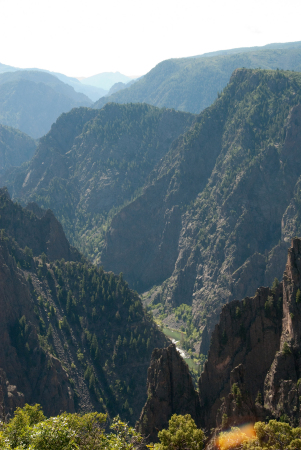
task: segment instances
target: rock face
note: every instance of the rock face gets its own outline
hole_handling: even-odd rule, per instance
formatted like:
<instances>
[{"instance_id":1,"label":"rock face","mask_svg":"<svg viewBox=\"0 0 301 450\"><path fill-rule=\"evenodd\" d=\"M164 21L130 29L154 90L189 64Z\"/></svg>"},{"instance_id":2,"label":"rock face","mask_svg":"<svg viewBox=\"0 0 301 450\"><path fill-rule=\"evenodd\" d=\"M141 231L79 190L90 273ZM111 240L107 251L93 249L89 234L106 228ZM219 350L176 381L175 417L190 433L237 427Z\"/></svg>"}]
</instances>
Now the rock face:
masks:
<instances>
[{"instance_id":1,"label":"rock face","mask_svg":"<svg viewBox=\"0 0 301 450\"><path fill-rule=\"evenodd\" d=\"M207 429L208 433L214 428L217 432L228 427L270 418L288 418L293 425L300 426L301 420L300 394L301 390L301 343L301 239L294 238L288 253L287 263L282 282L275 282L272 288L258 288L254 297L248 297L241 301L233 301L223 306L219 322L215 327L212 335L208 357L199 381L199 395L195 392L185 370L185 363L175 365L171 364L172 358L179 358L174 347L170 347L162 351L157 350L153 353L151 365L148 374L148 399L140 416L139 428L153 439L157 433L160 421L166 426L170 417L174 413L182 414L191 413L199 425ZM175 394L176 406L173 402L174 392L183 393L180 401Z\"/></svg>"},{"instance_id":2,"label":"rock face","mask_svg":"<svg viewBox=\"0 0 301 450\"><path fill-rule=\"evenodd\" d=\"M301 345L300 341L301 335L300 318L301 320L301 304L299 296L301 285L301 240L297 239L293 239L292 246L289 250L286 268L283 279L283 321L280 350L276 355L265 381L265 404L268 409L272 411L275 416L279 417L285 414L292 418L295 424L301 425L301 411L300 400L301 388L300 384L301 374L301 360L300 355Z\"/></svg>"},{"instance_id":3,"label":"rock face","mask_svg":"<svg viewBox=\"0 0 301 450\"><path fill-rule=\"evenodd\" d=\"M168 421L173 414L190 414L197 424L200 425L200 408L199 397L195 391L188 367L176 349L175 345L171 345L165 349L155 349L153 352L150 366L148 370L148 380L147 387L148 399L143 409L139 420L138 427L139 431L149 438L150 441L155 442L157 438L158 431L168 427Z\"/></svg>"},{"instance_id":4,"label":"rock face","mask_svg":"<svg viewBox=\"0 0 301 450\"><path fill-rule=\"evenodd\" d=\"M282 283L272 289L260 288L253 299L245 299L242 303L232 302L223 308L220 321L212 335L212 341L207 362L199 383L202 412L205 423L213 424L215 413L217 418L216 425L221 427L223 414L228 415L226 426L242 423L253 417L253 421L269 416L279 418L287 416L293 425L299 426L301 422L300 393L301 364L300 353L300 344L301 330L300 326L301 302L301 239L293 238L289 251ZM204 405L209 405L210 415L204 414ZM238 329L239 323L242 328L244 334L239 337ZM237 397L237 390L234 384L240 388L241 396ZM249 320L245 314L251 306ZM238 306L241 311L241 316L237 317ZM229 321L230 310L234 319Z\"/></svg>"},{"instance_id":5,"label":"rock face","mask_svg":"<svg viewBox=\"0 0 301 450\"><path fill-rule=\"evenodd\" d=\"M259 288L253 298L246 298L242 301L233 301L223 307L219 322L212 335L211 343L207 361L199 381L199 387L203 424L207 427L212 428L216 426L216 418L223 402L222 397L226 398L232 391L233 384L237 383L242 392L242 400L246 400L243 394L248 393L248 400L250 412L254 408L256 398L259 392L263 399L265 378L280 347L280 341L282 326L282 283L273 292L268 288ZM240 423L240 415L244 417L245 411L238 408L233 415L231 426Z\"/></svg>"},{"instance_id":6,"label":"rock face","mask_svg":"<svg viewBox=\"0 0 301 450\"><path fill-rule=\"evenodd\" d=\"M38 256L44 252L50 261L59 260L63 258L67 261L77 261L81 259L81 256L77 250L69 244L62 227L55 217L51 210L44 211L35 204L30 204L26 210L11 201L8 191L4 187L0 191L1 218L0 219L0 229L5 229L16 241L21 248L29 247L32 251L34 256Z\"/></svg>"}]
</instances>

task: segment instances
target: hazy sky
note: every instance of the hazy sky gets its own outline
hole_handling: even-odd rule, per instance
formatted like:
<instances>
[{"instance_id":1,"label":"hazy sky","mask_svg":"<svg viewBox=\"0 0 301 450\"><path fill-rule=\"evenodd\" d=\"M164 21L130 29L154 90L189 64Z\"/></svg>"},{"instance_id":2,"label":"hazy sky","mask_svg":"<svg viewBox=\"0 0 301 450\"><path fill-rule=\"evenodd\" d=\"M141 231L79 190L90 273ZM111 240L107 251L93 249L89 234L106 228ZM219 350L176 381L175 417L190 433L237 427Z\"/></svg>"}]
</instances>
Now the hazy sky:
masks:
<instances>
[{"instance_id":1,"label":"hazy sky","mask_svg":"<svg viewBox=\"0 0 301 450\"><path fill-rule=\"evenodd\" d=\"M295 0L210 0L106 0L0 0L0 63L21 67L37 67L63 73L70 76L87 76L106 71L119 71L127 75L142 75L164 59L196 55L215 50L246 46L263 45L274 42L301 41L300 17L301 13L301 0Z\"/></svg>"}]
</instances>

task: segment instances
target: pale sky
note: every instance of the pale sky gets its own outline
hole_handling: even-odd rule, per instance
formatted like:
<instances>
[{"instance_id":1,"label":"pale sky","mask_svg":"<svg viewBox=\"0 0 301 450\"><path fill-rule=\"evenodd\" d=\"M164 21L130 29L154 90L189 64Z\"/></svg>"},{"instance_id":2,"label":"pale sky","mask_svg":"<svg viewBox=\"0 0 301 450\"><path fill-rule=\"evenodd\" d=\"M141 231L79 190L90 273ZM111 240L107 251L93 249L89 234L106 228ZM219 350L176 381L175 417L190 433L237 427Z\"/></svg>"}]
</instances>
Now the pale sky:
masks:
<instances>
[{"instance_id":1,"label":"pale sky","mask_svg":"<svg viewBox=\"0 0 301 450\"><path fill-rule=\"evenodd\" d=\"M250 1L238 0L109 0L105 1L99 0L0 0L0 63L24 68L35 67L60 72L70 76L90 76L101 72L118 71L127 75L141 75L147 72L159 62L166 59L197 55L207 52L238 47L261 45L276 42L301 41L301 0L254 0Z\"/></svg>"}]
</instances>

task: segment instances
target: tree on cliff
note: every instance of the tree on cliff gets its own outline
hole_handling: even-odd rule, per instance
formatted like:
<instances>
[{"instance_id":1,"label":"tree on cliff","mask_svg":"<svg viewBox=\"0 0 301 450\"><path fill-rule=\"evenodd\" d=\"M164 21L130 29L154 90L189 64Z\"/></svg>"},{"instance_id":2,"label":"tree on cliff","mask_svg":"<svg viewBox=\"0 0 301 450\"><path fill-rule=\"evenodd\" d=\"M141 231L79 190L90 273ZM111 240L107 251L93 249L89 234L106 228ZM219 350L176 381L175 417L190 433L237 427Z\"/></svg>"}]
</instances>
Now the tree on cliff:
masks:
<instances>
[{"instance_id":1,"label":"tree on cliff","mask_svg":"<svg viewBox=\"0 0 301 450\"><path fill-rule=\"evenodd\" d=\"M155 450L202 450L203 448L205 436L202 430L197 428L195 423L190 414L184 415L185 416L174 414L169 421L169 426L168 430L163 430L158 433L158 436L160 440L160 444L155 445Z\"/></svg>"}]
</instances>

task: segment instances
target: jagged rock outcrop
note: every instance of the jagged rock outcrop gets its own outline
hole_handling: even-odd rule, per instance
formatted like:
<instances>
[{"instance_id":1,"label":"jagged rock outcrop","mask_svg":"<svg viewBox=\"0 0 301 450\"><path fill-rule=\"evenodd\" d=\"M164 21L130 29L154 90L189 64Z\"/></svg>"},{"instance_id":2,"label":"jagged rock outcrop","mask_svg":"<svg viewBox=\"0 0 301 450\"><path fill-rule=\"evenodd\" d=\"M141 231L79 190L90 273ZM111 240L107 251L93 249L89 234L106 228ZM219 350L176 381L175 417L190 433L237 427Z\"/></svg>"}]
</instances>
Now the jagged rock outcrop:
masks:
<instances>
[{"instance_id":1,"label":"jagged rock outcrop","mask_svg":"<svg viewBox=\"0 0 301 450\"><path fill-rule=\"evenodd\" d=\"M289 250L286 268L283 279L283 322L280 348L276 355L265 381L265 405L277 418L285 414L296 424L301 425L301 405L300 400L301 388L300 384L301 374L301 300L300 292L301 284L301 239L293 239L292 246Z\"/></svg>"},{"instance_id":2,"label":"jagged rock outcrop","mask_svg":"<svg viewBox=\"0 0 301 450\"><path fill-rule=\"evenodd\" d=\"M150 441L155 442L157 439L157 433L162 429L168 427L168 421L173 414L190 414L197 424L200 425L200 405L198 395L194 388L188 366L181 357L174 344L165 349L155 349L153 352L150 366L148 370L148 378L147 387L148 399L143 409L137 426L140 432L147 436Z\"/></svg>"},{"instance_id":3,"label":"jagged rock outcrop","mask_svg":"<svg viewBox=\"0 0 301 450\"><path fill-rule=\"evenodd\" d=\"M222 429L227 429L232 426L238 426L246 423L250 423L261 420L265 421L269 413L262 405L261 402L262 397L258 396L254 402L254 398L247 389L245 381L246 381L246 370L243 364L240 364L232 370L230 374L230 390L229 394L221 399L222 403L216 414L215 435Z\"/></svg>"}]
</instances>

